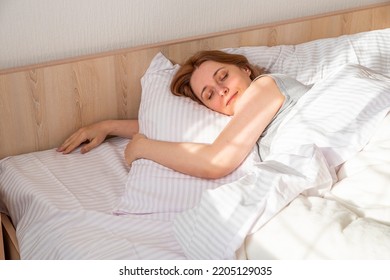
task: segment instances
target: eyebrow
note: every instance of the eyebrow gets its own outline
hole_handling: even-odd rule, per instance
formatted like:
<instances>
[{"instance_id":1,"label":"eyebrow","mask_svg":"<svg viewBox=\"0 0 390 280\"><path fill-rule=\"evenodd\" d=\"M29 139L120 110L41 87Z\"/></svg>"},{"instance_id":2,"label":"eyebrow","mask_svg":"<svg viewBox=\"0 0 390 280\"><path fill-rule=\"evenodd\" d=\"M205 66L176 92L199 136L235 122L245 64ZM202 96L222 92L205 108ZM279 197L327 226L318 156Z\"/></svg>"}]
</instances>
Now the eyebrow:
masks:
<instances>
[{"instance_id":1,"label":"eyebrow","mask_svg":"<svg viewBox=\"0 0 390 280\"><path fill-rule=\"evenodd\" d=\"M221 69L225 68L225 66L223 66L219 68L214 72L213 77L214 78L218 73ZM207 86L203 87L203 88L200 95L202 100L204 99L203 96L204 91L206 90Z\"/></svg>"}]
</instances>

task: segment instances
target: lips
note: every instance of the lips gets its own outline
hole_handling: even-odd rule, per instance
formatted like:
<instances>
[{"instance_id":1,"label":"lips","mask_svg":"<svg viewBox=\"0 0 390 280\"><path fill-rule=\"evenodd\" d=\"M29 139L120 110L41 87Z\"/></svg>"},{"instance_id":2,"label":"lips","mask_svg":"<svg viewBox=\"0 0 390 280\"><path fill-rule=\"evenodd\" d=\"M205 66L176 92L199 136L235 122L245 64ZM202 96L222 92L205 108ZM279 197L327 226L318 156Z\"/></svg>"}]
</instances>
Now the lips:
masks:
<instances>
[{"instance_id":1,"label":"lips","mask_svg":"<svg viewBox=\"0 0 390 280\"><path fill-rule=\"evenodd\" d=\"M227 106L230 104L233 99L235 99L235 98L237 95L237 93L236 93L232 95L227 102L226 105Z\"/></svg>"}]
</instances>

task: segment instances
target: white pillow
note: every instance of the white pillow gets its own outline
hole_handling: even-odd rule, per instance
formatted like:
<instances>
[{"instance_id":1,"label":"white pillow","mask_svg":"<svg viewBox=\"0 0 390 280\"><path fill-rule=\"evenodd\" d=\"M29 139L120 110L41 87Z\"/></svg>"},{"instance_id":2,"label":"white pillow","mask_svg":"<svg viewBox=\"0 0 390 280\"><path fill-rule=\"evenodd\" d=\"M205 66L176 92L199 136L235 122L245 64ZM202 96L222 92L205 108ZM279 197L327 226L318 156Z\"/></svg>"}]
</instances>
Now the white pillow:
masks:
<instances>
[{"instance_id":1,"label":"white pillow","mask_svg":"<svg viewBox=\"0 0 390 280\"><path fill-rule=\"evenodd\" d=\"M290 76L305 84L313 84L328 75L336 69L345 64L350 63L359 64L381 73L385 73L390 74L390 59L388 53L388 47L390 43L390 28L377 30L332 38L321 39L296 45L283 45L271 47L260 46L256 47L246 47L225 49L229 52L239 53L245 55L251 63L265 68L272 73L282 73Z\"/></svg>"},{"instance_id":2,"label":"white pillow","mask_svg":"<svg viewBox=\"0 0 390 280\"><path fill-rule=\"evenodd\" d=\"M283 73L295 78L305 84L313 84L340 66L346 63L359 63L374 70L384 73L389 72L382 62L389 58L386 53L387 47L390 43L390 29L385 29L314 41L294 46L288 45L270 47L262 46L223 49L226 51L245 55L252 64L261 66L274 73ZM153 60L142 79L142 94L139 115L140 132L152 139L175 141L204 142L209 143L216 137L228 121L229 117L215 113L187 98L173 96L169 88L171 80L179 66L173 64L159 52ZM241 177L251 169L254 163L260 159L254 150L237 170L224 178L216 180L206 180L192 177L179 173L147 160L139 160L133 163L129 174L125 192L117 206L115 213L131 213L176 212L191 208L198 203L203 190L216 187L225 183L231 182Z\"/></svg>"}]
</instances>

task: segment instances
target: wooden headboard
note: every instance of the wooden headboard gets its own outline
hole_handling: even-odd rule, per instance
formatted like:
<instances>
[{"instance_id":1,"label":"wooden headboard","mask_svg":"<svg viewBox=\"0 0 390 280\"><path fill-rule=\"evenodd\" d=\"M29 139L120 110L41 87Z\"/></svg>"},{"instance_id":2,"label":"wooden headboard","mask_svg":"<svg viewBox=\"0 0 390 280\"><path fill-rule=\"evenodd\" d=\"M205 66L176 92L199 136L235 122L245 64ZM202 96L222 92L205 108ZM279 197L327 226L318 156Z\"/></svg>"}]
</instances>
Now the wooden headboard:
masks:
<instances>
[{"instance_id":1,"label":"wooden headboard","mask_svg":"<svg viewBox=\"0 0 390 280\"><path fill-rule=\"evenodd\" d=\"M179 63L196 51L203 49L216 49L242 46L296 44L313 40L390 27L390 4L382 4L363 8L281 22L186 39L86 56L0 71L0 158L13 155L57 147L72 132L82 126L104 119L124 119L137 117L141 91L140 79L157 52L161 52L173 61Z\"/></svg>"}]
</instances>

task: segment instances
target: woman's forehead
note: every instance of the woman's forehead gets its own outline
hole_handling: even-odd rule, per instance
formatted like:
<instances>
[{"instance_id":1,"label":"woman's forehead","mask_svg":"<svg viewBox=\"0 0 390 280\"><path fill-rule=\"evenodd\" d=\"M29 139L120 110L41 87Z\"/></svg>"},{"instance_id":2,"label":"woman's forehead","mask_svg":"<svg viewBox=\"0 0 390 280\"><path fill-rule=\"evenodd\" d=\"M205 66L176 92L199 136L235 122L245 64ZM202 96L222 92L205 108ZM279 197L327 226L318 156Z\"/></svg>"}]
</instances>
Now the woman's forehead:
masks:
<instances>
[{"instance_id":1,"label":"woman's forehead","mask_svg":"<svg viewBox=\"0 0 390 280\"><path fill-rule=\"evenodd\" d=\"M205 87L207 87L213 80L213 76L214 70L217 66L215 62L213 61L206 61L194 70L190 78L190 85L192 89L192 90L197 97L201 99L201 93Z\"/></svg>"},{"instance_id":2,"label":"woman's forehead","mask_svg":"<svg viewBox=\"0 0 390 280\"><path fill-rule=\"evenodd\" d=\"M206 61L196 68L191 76L190 80L190 84L194 91L196 87L202 87L202 84L209 82L207 81L212 81L219 70L224 68L228 66L225 64L213 61Z\"/></svg>"}]
</instances>

